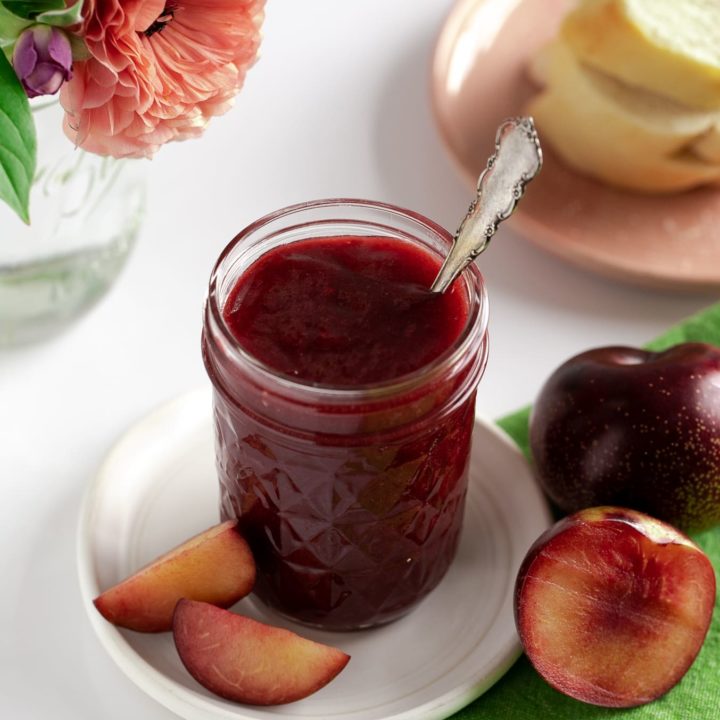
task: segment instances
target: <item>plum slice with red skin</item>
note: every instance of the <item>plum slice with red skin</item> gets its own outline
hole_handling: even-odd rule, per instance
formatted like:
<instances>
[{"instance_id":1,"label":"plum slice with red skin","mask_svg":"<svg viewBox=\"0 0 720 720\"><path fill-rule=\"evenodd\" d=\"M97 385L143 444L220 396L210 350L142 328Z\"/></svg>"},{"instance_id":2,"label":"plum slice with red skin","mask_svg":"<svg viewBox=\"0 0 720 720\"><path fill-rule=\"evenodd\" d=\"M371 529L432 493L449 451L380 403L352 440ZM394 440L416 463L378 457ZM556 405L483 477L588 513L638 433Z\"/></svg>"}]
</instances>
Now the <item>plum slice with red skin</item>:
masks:
<instances>
[{"instance_id":1,"label":"plum slice with red skin","mask_svg":"<svg viewBox=\"0 0 720 720\"><path fill-rule=\"evenodd\" d=\"M518 575L515 591L515 619L521 642L531 663L549 684L567 695L584 702L607 707L632 707L650 702L670 690L684 676L700 650L710 625L715 600L716 584L713 566L699 547L673 527L639 512L620 508L603 507L584 510L562 520L543 534L529 550Z\"/></svg>"},{"instance_id":2,"label":"plum slice with red skin","mask_svg":"<svg viewBox=\"0 0 720 720\"><path fill-rule=\"evenodd\" d=\"M188 672L203 686L215 694L232 701L256 705L277 705L302 699L324 687L340 673L351 658L341 650L306 639L290 631L265 624L206 603L181 599L176 607L173 625L173 635L179 655Z\"/></svg>"},{"instance_id":3,"label":"plum slice with red skin","mask_svg":"<svg viewBox=\"0 0 720 720\"><path fill-rule=\"evenodd\" d=\"M103 593L93 601L99 612L109 621L116 625L141 632L170 631L175 607L179 599L187 598L209 602L222 607L229 607L253 590L256 574L255 563L248 544L238 532L234 521L226 521L199 534L170 551Z\"/></svg>"}]
</instances>

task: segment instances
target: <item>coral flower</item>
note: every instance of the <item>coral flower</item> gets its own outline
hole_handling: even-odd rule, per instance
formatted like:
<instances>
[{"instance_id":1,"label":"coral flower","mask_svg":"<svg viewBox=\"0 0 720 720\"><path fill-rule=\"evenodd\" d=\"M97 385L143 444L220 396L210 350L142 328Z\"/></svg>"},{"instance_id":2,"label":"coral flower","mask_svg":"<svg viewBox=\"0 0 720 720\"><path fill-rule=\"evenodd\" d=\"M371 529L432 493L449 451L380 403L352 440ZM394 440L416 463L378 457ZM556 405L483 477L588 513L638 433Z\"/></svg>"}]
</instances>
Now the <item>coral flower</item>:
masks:
<instances>
[{"instance_id":1,"label":"coral flower","mask_svg":"<svg viewBox=\"0 0 720 720\"><path fill-rule=\"evenodd\" d=\"M77 145L93 153L118 157L149 157L165 142L199 136L210 118L228 110L257 54L265 0L85 0L81 32L91 57L74 63L72 80L61 89L61 101L65 111L65 132Z\"/></svg>"}]
</instances>

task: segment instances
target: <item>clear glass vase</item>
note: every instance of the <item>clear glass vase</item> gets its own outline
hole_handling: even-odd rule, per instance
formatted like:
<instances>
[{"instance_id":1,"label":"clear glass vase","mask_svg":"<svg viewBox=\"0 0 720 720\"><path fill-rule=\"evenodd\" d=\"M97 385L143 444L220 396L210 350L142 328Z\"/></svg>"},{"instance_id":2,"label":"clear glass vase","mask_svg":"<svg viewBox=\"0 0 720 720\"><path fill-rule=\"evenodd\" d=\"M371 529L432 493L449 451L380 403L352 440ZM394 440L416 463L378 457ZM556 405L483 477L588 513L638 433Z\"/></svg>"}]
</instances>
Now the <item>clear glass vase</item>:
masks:
<instances>
[{"instance_id":1,"label":"clear glass vase","mask_svg":"<svg viewBox=\"0 0 720 720\"><path fill-rule=\"evenodd\" d=\"M120 273L135 242L144 214L146 193L145 162L98 157L75 148L62 131L62 109L56 100L44 100L33 106L38 138L38 162L30 202L31 225L27 226L6 206L0 202L0 347L37 341L56 334L94 305L110 288Z\"/></svg>"}]
</instances>

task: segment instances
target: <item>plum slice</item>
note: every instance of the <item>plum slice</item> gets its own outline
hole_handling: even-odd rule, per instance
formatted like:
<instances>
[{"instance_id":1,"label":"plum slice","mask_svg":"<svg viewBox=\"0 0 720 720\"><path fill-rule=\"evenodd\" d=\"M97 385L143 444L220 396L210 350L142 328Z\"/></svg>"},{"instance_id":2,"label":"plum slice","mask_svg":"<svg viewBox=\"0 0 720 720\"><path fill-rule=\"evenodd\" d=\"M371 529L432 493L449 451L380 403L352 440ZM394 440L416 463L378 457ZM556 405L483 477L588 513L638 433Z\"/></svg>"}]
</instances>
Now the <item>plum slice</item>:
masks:
<instances>
[{"instance_id":1,"label":"plum slice","mask_svg":"<svg viewBox=\"0 0 720 720\"><path fill-rule=\"evenodd\" d=\"M712 565L700 548L673 527L641 513L621 508L603 507L584 510L562 520L543 534L530 549L520 569L515 588L515 620L525 653L541 676L556 689L583 702L610 707L632 707L650 702L670 690L684 675L698 654L710 626L717 586Z\"/></svg>"},{"instance_id":2,"label":"plum slice","mask_svg":"<svg viewBox=\"0 0 720 720\"><path fill-rule=\"evenodd\" d=\"M173 627L173 635L180 658L190 674L203 686L215 694L232 701L256 705L275 705L299 700L319 690L336 677L351 658L341 650L303 638L285 629L276 628L203 602L180 600L175 611Z\"/></svg>"},{"instance_id":3,"label":"plum slice","mask_svg":"<svg viewBox=\"0 0 720 720\"><path fill-rule=\"evenodd\" d=\"M255 563L248 544L238 532L234 521L227 521L202 532L154 561L118 584L105 591L93 601L100 613L109 621L118 626L142 632L160 632L171 630L174 609L179 599L186 598L205 601L224 608L229 607L251 591L256 577Z\"/></svg>"}]
</instances>

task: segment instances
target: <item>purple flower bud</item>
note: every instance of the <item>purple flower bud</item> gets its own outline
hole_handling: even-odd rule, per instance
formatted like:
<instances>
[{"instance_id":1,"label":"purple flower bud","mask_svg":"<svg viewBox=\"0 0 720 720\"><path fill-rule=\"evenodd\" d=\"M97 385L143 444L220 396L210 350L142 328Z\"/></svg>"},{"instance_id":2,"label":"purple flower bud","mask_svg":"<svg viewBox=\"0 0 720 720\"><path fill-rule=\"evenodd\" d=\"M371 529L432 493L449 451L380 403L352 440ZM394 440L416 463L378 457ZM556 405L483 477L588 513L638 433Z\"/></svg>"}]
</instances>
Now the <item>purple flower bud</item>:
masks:
<instances>
[{"instance_id":1,"label":"purple flower bud","mask_svg":"<svg viewBox=\"0 0 720 720\"><path fill-rule=\"evenodd\" d=\"M18 38L13 52L12 61L15 70L29 98L57 93L63 83L72 77L72 49L67 35L60 29L46 25L35 25L23 31Z\"/></svg>"}]
</instances>

